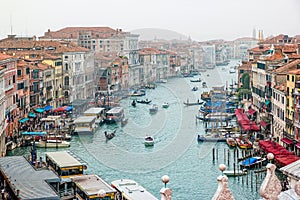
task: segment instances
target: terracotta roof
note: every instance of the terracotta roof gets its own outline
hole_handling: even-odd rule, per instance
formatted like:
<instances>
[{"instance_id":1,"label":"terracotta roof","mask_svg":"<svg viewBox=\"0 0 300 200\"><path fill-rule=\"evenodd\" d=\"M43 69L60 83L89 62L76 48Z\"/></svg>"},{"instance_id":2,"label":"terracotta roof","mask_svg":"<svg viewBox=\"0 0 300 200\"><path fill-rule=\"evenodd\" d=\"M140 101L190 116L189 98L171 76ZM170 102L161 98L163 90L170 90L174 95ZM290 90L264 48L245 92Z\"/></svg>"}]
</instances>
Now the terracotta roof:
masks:
<instances>
[{"instance_id":1,"label":"terracotta roof","mask_svg":"<svg viewBox=\"0 0 300 200\"><path fill-rule=\"evenodd\" d=\"M0 49L4 50L19 50L17 49L26 50L46 51L49 53L53 53L74 52L87 52L90 50L77 45L73 43L67 42L47 41L42 41L16 40L12 39L10 40L4 39L6 40L0 40Z\"/></svg>"},{"instance_id":2,"label":"terracotta roof","mask_svg":"<svg viewBox=\"0 0 300 200\"><path fill-rule=\"evenodd\" d=\"M268 45L259 45L261 46L257 46L249 50L249 51L258 52L263 52L271 49L269 48L272 46Z\"/></svg>"},{"instance_id":3,"label":"terracotta roof","mask_svg":"<svg viewBox=\"0 0 300 200\"><path fill-rule=\"evenodd\" d=\"M289 54L288 57L290 59L300 59L300 54L296 54L292 53L294 54Z\"/></svg>"},{"instance_id":4,"label":"terracotta roof","mask_svg":"<svg viewBox=\"0 0 300 200\"><path fill-rule=\"evenodd\" d=\"M45 32L44 36L40 37L41 39L45 38L60 39L78 39L80 34L80 33L89 32L93 39L94 38L108 38L121 34L121 35L126 33L128 32L124 32L120 29L116 29L116 30L109 27L67 27L57 31L53 31L47 30L49 31Z\"/></svg>"},{"instance_id":5,"label":"terracotta roof","mask_svg":"<svg viewBox=\"0 0 300 200\"><path fill-rule=\"evenodd\" d=\"M288 74L299 75L300 75L300 69L296 69L294 70L288 71Z\"/></svg>"},{"instance_id":6,"label":"terracotta roof","mask_svg":"<svg viewBox=\"0 0 300 200\"><path fill-rule=\"evenodd\" d=\"M282 73L287 72L293 68L298 67L296 66L300 63L300 59L296 59L298 60L295 60L283 66L276 69L275 72L278 73Z\"/></svg>"},{"instance_id":7,"label":"terracotta roof","mask_svg":"<svg viewBox=\"0 0 300 200\"><path fill-rule=\"evenodd\" d=\"M11 58L13 57L2 53L0 53L0 60L5 60Z\"/></svg>"},{"instance_id":8,"label":"terracotta roof","mask_svg":"<svg viewBox=\"0 0 300 200\"><path fill-rule=\"evenodd\" d=\"M269 61L279 61L283 59L284 57L284 56L281 51L275 50L274 54L265 56L260 60Z\"/></svg>"}]
</instances>

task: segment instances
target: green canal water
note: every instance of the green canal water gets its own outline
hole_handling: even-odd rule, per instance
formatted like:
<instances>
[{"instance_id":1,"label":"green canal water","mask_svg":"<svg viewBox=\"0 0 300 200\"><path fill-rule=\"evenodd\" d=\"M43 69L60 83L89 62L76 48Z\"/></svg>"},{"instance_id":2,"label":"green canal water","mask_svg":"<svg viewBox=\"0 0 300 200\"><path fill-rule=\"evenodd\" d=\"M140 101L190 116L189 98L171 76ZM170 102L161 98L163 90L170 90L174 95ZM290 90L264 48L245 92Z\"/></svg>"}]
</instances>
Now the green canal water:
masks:
<instances>
[{"instance_id":1,"label":"green canal water","mask_svg":"<svg viewBox=\"0 0 300 200\"><path fill-rule=\"evenodd\" d=\"M220 66L213 70L210 70L192 78L179 78L169 79L167 83L163 84L159 84L155 90L147 90L146 98L159 105L159 109L157 113L153 115L148 114L150 105L139 104L135 107L130 106L133 98L124 99L120 103L125 110L125 114L128 119L128 124L123 127L116 125L102 125L94 135L84 136L73 136L70 148L64 149L72 152L77 155L87 163L88 167L85 173L92 174L98 174L109 183L114 180L125 178L135 180L160 199L159 191L164 185L161 181L162 175L168 175L171 181L166 185L173 190L173 199L178 200L199 199L204 200L212 198L217 188L217 178L221 173L218 168L219 164L224 163L228 166L228 146L224 143L197 143L197 135L199 132L204 133L204 124L200 122L196 123L195 115L197 114L199 107L195 106L186 107L183 103L188 99L190 103L199 100L203 89L200 82L193 83L189 80L200 78L207 82L208 87L206 90L215 85L228 85L237 80L237 73L229 74L229 68L236 65L237 61L233 61L227 66ZM261 179L259 179L259 184L257 188L254 175L251 185L251 176L240 178L229 177L229 186L236 200L260 199L257 190L259 190ZM148 135L154 136L156 144L152 147L145 147L143 141L144 137ZM8 153L11 155L26 155L30 154L30 148L20 148ZM115 130L117 129L116 137L107 142L103 132ZM43 156L46 151L57 151L54 149L38 149L38 156ZM233 150L230 150L229 169L233 169ZM218 155L213 162L212 149L214 148L218 150ZM171 105L166 109L161 107L162 103L166 101ZM195 92L191 91L194 86L198 86L199 90Z\"/></svg>"}]
</instances>

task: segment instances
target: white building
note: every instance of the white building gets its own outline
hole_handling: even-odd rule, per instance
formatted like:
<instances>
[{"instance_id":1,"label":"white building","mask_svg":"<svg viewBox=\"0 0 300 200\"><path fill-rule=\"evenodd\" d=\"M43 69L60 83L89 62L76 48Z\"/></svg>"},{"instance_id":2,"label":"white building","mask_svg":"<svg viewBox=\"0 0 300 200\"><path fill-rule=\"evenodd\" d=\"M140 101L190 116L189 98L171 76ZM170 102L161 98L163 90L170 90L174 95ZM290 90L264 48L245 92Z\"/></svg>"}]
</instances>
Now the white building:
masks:
<instances>
[{"instance_id":1,"label":"white building","mask_svg":"<svg viewBox=\"0 0 300 200\"><path fill-rule=\"evenodd\" d=\"M5 86L4 73L5 75L6 68L0 68L0 153L1 151L0 157L4 156L6 152L5 135L6 137L6 123L5 112L6 108L5 95L5 89L4 91Z\"/></svg>"}]
</instances>

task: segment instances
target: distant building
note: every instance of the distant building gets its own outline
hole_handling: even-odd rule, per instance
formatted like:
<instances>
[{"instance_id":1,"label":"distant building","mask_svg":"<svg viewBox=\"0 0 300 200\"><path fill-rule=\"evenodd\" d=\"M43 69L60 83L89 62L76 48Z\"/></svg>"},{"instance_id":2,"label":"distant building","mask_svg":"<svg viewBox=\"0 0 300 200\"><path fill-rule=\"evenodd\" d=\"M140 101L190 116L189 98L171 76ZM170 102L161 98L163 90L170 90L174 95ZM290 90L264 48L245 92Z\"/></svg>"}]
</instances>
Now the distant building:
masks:
<instances>
[{"instance_id":1,"label":"distant building","mask_svg":"<svg viewBox=\"0 0 300 200\"><path fill-rule=\"evenodd\" d=\"M257 46L257 39L250 37L243 37L245 38L240 38L233 41L234 53L234 59L238 59L247 60L247 58L248 52L247 54L248 49L250 49L256 46Z\"/></svg>"}]
</instances>

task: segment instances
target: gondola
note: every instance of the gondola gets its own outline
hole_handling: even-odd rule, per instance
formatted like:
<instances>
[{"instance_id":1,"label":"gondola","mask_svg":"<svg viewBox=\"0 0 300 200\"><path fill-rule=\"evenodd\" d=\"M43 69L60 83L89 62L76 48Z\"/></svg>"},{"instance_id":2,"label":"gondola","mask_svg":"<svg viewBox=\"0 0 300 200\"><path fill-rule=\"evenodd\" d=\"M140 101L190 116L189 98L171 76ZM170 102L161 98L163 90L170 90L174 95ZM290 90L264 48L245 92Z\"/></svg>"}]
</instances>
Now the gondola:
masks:
<instances>
[{"instance_id":1,"label":"gondola","mask_svg":"<svg viewBox=\"0 0 300 200\"><path fill-rule=\"evenodd\" d=\"M116 130L110 133L107 133L107 131L104 132L106 139L109 140L113 138L114 137L115 137Z\"/></svg>"},{"instance_id":2,"label":"gondola","mask_svg":"<svg viewBox=\"0 0 300 200\"><path fill-rule=\"evenodd\" d=\"M133 100L131 104L133 107L136 107L136 100Z\"/></svg>"},{"instance_id":3,"label":"gondola","mask_svg":"<svg viewBox=\"0 0 300 200\"><path fill-rule=\"evenodd\" d=\"M151 100L145 99L147 100L136 100L137 103L147 104L151 103Z\"/></svg>"}]
</instances>

